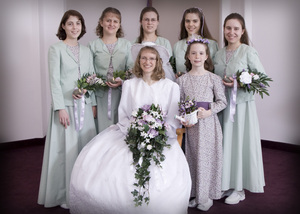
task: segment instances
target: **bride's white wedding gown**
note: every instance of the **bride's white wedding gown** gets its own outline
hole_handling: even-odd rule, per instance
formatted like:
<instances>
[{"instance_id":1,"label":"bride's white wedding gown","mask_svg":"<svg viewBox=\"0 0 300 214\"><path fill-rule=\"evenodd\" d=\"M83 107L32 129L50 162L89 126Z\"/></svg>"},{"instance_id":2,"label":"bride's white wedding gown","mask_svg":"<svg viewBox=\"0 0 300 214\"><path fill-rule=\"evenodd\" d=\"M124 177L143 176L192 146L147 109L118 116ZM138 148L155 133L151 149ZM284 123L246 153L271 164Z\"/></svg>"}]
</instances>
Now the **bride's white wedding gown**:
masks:
<instances>
[{"instance_id":1,"label":"bride's white wedding gown","mask_svg":"<svg viewBox=\"0 0 300 214\"><path fill-rule=\"evenodd\" d=\"M75 163L72 173L70 188L70 212L73 214L139 214L183 214L187 213L191 187L191 180L188 165L184 154L177 141L177 137L175 132L179 125L178 121L174 119L175 114L178 114L179 86L175 83L168 79L162 79L150 86L140 78L134 78L124 82L123 87L122 96L119 108L119 123L109 127L99 134L83 148ZM162 168L157 167L154 163L150 166L150 203L136 207L131 192L135 189L134 182L135 169L132 164L132 154L124 140L130 123L130 118L132 111L137 109L145 104L151 104L154 103L159 104L167 114L166 120L170 126L168 143L171 144L171 149L165 148L164 152L166 159L162 164Z\"/></svg>"}]
</instances>

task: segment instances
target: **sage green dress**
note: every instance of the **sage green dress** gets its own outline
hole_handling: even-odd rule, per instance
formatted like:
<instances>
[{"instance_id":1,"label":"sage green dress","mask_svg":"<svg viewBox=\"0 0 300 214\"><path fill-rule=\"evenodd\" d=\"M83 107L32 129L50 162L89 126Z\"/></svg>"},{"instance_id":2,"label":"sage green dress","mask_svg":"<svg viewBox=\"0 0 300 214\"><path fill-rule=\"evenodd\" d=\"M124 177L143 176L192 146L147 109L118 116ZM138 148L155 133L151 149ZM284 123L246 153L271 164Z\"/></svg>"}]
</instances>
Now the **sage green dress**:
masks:
<instances>
[{"instance_id":1,"label":"sage green dress","mask_svg":"<svg viewBox=\"0 0 300 214\"><path fill-rule=\"evenodd\" d=\"M236 112L234 116L234 123L230 119L230 105L232 101L230 98L232 88L226 88L225 92L228 102L227 108L219 115L223 131L223 163L222 186L222 190L224 191L232 189L239 191L246 189L252 192L259 193L264 192L265 183L263 165L260 134L258 117L256 112L255 97L252 93L246 92L240 88L237 89L236 105ZM259 72L266 73L260 61L257 51L253 48L242 43L234 52L228 52L225 47L218 51L215 56L215 73L223 78L224 75L231 76L239 70L248 69L254 70L255 69Z\"/></svg>"},{"instance_id":2,"label":"sage green dress","mask_svg":"<svg viewBox=\"0 0 300 214\"><path fill-rule=\"evenodd\" d=\"M88 91L89 97L85 97L85 100L76 100L78 108L75 112L74 101L72 94L79 76L87 72L92 73L94 72L92 61L92 56L88 48L82 45L76 47L81 47L72 51L73 50L62 41L50 46L48 55L49 73L52 101L49 123L45 144L42 168L38 198L38 203L47 207L52 207L64 204L69 204L69 186L71 173L75 161L80 151L92 138L96 136L96 129L92 110L92 106L96 105L94 93ZM59 122L59 109L65 109L69 116L71 125L66 128ZM83 125L82 129L76 132L74 113L79 114L83 110L82 106L84 106L84 115L82 119ZM78 64L78 58L80 62ZM80 68L78 67L80 63Z\"/></svg>"},{"instance_id":3,"label":"sage green dress","mask_svg":"<svg viewBox=\"0 0 300 214\"><path fill-rule=\"evenodd\" d=\"M131 45L130 41L122 38L118 38L117 42L112 46L110 47L103 43L102 39L99 38L89 43L89 47L93 55L93 60L95 72L107 78L111 78L112 73L116 71L126 71L132 69L133 63L131 56ZM97 118L96 122L97 128L97 132L99 133L109 126L118 122L118 108L121 96L122 90L122 86L116 88L100 88L95 92L97 104Z\"/></svg>"}]
</instances>

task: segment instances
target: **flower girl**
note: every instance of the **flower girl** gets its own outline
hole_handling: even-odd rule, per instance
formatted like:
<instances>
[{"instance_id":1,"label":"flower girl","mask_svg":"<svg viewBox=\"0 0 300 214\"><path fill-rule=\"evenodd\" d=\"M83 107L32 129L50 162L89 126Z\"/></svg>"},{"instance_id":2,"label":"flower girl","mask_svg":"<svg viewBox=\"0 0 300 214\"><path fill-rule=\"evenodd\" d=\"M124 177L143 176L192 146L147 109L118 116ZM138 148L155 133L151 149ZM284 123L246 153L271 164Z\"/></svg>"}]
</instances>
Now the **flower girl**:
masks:
<instances>
[{"instance_id":1,"label":"flower girl","mask_svg":"<svg viewBox=\"0 0 300 214\"><path fill-rule=\"evenodd\" d=\"M188 47L185 55L187 74L178 78L177 81L180 87L180 96L181 100L185 100L189 98L196 101L198 122L196 124L192 124L187 121L182 123L186 128L186 139L185 151L190 170L192 181L191 197L196 197L189 202L189 207L196 207L203 211L207 211L213 204L213 199L220 199L221 195L222 154L222 132L217 113L221 111L226 107L227 103L221 78L211 72L213 70L213 66L209 51L208 45L209 41L198 36L188 41Z\"/></svg>"}]
</instances>

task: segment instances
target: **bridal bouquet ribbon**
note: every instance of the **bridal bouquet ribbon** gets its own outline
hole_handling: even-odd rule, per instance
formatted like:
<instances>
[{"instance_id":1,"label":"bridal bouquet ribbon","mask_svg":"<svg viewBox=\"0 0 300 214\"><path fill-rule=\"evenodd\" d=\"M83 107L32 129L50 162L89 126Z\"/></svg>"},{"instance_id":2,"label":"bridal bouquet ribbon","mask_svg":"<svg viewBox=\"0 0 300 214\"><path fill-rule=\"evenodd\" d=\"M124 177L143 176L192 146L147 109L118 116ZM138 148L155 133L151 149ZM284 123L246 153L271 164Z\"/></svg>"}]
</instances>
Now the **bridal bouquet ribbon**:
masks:
<instances>
[{"instance_id":1,"label":"bridal bouquet ribbon","mask_svg":"<svg viewBox=\"0 0 300 214\"><path fill-rule=\"evenodd\" d=\"M88 91L94 91L98 88L102 87L106 87L106 85L103 76L98 74L93 74L85 73L81 78L77 80L76 86L73 92L73 94L78 95L83 95L84 89ZM82 130L83 126L84 119L85 103L85 96L89 96L88 92L80 99L80 108L79 107L78 109L78 104L77 100L74 100L74 111L75 127L76 131ZM79 109L80 109L80 110L79 114L78 111Z\"/></svg>"},{"instance_id":2,"label":"bridal bouquet ribbon","mask_svg":"<svg viewBox=\"0 0 300 214\"><path fill-rule=\"evenodd\" d=\"M167 144L168 136L167 137L168 124L164 121L165 115L160 106L155 104L145 105L135 111L132 112L131 119L131 124L128 130L128 134L126 136L125 141L133 155L133 165L135 168L135 182L133 185L137 188L131 192L134 198L135 206L141 206L144 201L147 205L150 201L149 188L149 181L151 177L150 171L148 169L151 164L154 164L159 167L162 167L161 164L165 159L165 155L163 154L164 148L170 148L170 144Z\"/></svg>"},{"instance_id":3,"label":"bridal bouquet ribbon","mask_svg":"<svg viewBox=\"0 0 300 214\"><path fill-rule=\"evenodd\" d=\"M236 103L237 85L246 92L253 93L253 94L258 93L262 99L264 94L265 94L269 96L268 90L269 84L269 82L273 81L272 79L265 74L260 72L258 72L255 70L244 69L241 71L237 71L237 73L233 75L234 83L233 89L232 89L230 101L230 118L232 122L234 122L234 118L236 107Z\"/></svg>"}]
</instances>

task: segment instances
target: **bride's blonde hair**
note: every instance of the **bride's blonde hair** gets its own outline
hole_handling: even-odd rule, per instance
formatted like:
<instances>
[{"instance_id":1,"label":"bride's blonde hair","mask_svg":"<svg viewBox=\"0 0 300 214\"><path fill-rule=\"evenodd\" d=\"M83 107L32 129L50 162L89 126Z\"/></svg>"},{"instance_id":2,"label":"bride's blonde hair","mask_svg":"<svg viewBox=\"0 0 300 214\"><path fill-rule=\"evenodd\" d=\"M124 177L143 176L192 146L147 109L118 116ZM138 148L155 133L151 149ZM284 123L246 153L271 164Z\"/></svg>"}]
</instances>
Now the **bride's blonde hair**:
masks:
<instances>
[{"instance_id":1,"label":"bride's blonde hair","mask_svg":"<svg viewBox=\"0 0 300 214\"><path fill-rule=\"evenodd\" d=\"M152 74L151 77L154 80L159 80L163 78L165 78L165 73L162 66L162 60L157 50L153 47L149 46L144 46L146 47L141 48L136 59L133 69L133 71L132 71L135 76L139 78L143 77L143 71L141 67L140 62L141 55L144 51L148 51L156 55L156 64Z\"/></svg>"}]
</instances>

